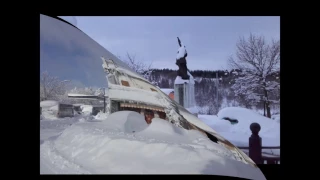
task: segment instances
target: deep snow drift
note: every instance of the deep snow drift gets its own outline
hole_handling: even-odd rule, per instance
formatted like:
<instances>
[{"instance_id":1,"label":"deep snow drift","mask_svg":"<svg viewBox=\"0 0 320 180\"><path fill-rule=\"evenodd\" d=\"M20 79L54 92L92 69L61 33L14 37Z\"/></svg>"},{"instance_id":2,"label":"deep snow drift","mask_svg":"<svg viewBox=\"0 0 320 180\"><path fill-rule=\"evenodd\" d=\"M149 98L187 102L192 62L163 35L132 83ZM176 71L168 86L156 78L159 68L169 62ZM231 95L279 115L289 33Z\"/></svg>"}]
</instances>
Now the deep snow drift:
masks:
<instances>
[{"instance_id":1,"label":"deep snow drift","mask_svg":"<svg viewBox=\"0 0 320 180\"><path fill-rule=\"evenodd\" d=\"M118 174L203 174L213 174L244 177L252 179L265 179L260 170L248 164L243 163L234 159L231 152L225 148L211 141L198 131L192 130L187 130L174 126L165 120L154 118L151 124L147 125L141 115L135 112L127 111L120 111L112 114L102 120L89 120L81 122L76 122L54 137L46 140L40 146L42 173L62 173L107 174L111 173Z\"/></svg>"},{"instance_id":2,"label":"deep snow drift","mask_svg":"<svg viewBox=\"0 0 320 180\"><path fill-rule=\"evenodd\" d=\"M260 124L261 128L259 134L262 139L262 146L280 146L280 124L278 121L280 121L280 118L277 120L270 119L263 116L258 113L248 109L237 107L229 107L221 110L217 115L218 116L212 115L199 115L199 119L200 119L209 126L225 138L237 146L248 146L249 137L251 136L250 123L256 122ZM278 155L281 153L278 149L269 150L271 149L263 149L263 152ZM236 124L232 124L228 121L221 119L225 117L228 117L233 119L237 119L239 122Z\"/></svg>"}]
</instances>

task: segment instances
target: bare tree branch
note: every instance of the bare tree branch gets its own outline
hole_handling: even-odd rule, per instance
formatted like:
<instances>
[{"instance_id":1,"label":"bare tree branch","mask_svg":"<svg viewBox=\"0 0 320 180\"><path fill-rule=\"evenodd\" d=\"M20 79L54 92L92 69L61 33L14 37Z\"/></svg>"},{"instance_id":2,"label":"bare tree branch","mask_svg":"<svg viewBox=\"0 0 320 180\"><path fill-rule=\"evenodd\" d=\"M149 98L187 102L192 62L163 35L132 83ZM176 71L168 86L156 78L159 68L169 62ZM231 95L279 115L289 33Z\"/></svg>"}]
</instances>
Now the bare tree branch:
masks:
<instances>
[{"instance_id":1,"label":"bare tree branch","mask_svg":"<svg viewBox=\"0 0 320 180\"><path fill-rule=\"evenodd\" d=\"M66 91L66 86L69 81L65 80L62 81L57 77L50 76L48 72L46 71L42 73L40 77L40 99L43 100L56 100L58 95L63 95Z\"/></svg>"}]
</instances>

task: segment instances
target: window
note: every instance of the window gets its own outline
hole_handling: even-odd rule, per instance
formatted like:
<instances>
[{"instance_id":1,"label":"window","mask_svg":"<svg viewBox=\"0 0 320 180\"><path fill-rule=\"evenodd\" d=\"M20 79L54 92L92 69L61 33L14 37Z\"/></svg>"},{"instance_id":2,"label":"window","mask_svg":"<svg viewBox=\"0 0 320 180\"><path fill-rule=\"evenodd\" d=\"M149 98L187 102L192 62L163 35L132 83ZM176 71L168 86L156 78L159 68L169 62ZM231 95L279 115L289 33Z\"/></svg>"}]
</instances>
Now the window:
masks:
<instances>
[{"instance_id":1,"label":"window","mask_svg":"<svg viewBox=\"0 0 320 180\"><path fill-rule=\"evenodd\" d=\"M128 81L121 80L121 84L124 86L130 87L129 83L128 82Z\"/></svg>"}]
</instances>

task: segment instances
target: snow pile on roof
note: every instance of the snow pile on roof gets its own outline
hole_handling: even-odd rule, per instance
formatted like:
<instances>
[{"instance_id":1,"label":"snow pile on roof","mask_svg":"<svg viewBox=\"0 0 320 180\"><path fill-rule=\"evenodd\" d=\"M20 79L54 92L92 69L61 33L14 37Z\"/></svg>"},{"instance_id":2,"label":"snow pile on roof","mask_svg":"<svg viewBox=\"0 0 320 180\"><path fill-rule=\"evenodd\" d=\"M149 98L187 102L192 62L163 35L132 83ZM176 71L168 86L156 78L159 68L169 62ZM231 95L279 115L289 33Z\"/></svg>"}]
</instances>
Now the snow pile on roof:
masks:
<instances>
[{"instance_id":1,"label":"snow pile on roof","mask_svg":"<svg viewBox=\"0 0 320 180\"><path fill-rule=\"evenodd\" d=\"M66 173L119 174L211 174L241 177L252 179L265 179L263 174L259 169L247 164L234 160L231 152L222 146L211 141L206 137L197 131L193 130L188 131L177 127L166 121L161 119L154 118L152 124L148 125L146 123L142 124L144 120L138 113L126 112L121 111L110 115L106 121L98 122L94 122L76 123L66 129L53 143L47 142L43 143L40 148L42 163L51 159L55 161L54 164L64 163L66 167L56 166ZM143 126L138 129L138 126L131 126L139 124ZM57 158L57 154L66 159ZM135 129L135 133L129 132Z\"/></svg>"},{"instance_id":2,"label":"snow pile on roof","mask_svg":"<svg viewBox=\"0 0 320 180\"><path fill-rule=\"evenodd\" d=\"M160 100L161 98L159 94L155 92L145 90L132 87L128 87L116 85L109 84L110 89L109 90L109 97L110 99L125 100L129 101L131 100L137 102L141 102L148 103L151 105L153 105L161 107L165 107L165 103L164 105Z\"/></svg>"},{"instance_id":3,"label":"snow pile on roof","mask_svg":"<svg viewBox=\"0 0 320 180\"><path fill-rule=\"evenodd\" d=\"M173 89L163 88L159 89L166 94L168 95L175 90Z\"/></svg>"}]
</instances>

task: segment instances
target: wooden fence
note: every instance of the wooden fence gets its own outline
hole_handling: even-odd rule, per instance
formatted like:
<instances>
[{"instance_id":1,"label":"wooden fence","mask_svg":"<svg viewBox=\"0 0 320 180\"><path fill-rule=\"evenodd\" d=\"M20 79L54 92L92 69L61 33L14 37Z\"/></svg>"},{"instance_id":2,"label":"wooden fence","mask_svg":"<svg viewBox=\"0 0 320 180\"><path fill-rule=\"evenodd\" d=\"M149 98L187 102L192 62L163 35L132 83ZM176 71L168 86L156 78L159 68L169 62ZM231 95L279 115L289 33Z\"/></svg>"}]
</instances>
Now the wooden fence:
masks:
<instances>
[{"instance_id":1,"label":"wooden fence","mask_svg":"<svg viewBox=\"0 0 320 180\"><path fill-rule=\"evenodd\" d=\"M280 151L280 146L270 146L268 147L262 146L262 139L259 135L259 131L261 130L261 126L257 123L253 123L250 125L250 129L252 133L251 137L249 139L249 146L247 147L238 146L239 149L243 150L243 152L247 153L252 160L257 164L279 164L280 162L280 155L276 155L265 153L262 152L262 149L279 149Z\"/></svg>"}]
</instances>

